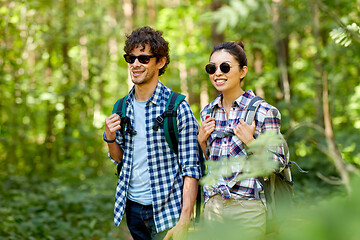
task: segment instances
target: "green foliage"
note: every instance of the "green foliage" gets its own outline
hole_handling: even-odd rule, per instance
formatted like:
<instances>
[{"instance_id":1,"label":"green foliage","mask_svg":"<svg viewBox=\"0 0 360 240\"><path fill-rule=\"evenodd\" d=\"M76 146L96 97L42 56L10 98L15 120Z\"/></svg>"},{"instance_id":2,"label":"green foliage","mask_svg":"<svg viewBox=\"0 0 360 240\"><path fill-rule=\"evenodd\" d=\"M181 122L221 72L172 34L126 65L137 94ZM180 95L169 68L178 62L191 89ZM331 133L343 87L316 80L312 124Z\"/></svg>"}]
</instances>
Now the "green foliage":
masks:
<instances>
[{"instance_id":1,"label":"green foliage","mask_svg":"<svg viewBox=\"0 0 360 240\"><path fill-rule=\"evenodd\" d=\"M342 28L333 29L330 33L330 37L335 41L335 43L339 44L345 47L348 47L352 42L351 34L348 32L353 32L353 33L358 35L360 39L360 27L355 23L352 24L347 26L346 25L346 29Z\"/></svg>"},{"instance_id":2,"label":"green foliage","mask_svg":"<svg viewBox=\"0 0 360 240\"><path fill-rule=\"evenodd\" d=\"M312 199L311 202L307 202L303 205L299 205L295 208L282 209L279 211L281 223L276 226L279 228L279 234L270 233L262 238L256 237L245 230L239 222L231 221L219 222L215 224L210 224L202 222L199 226L197 230L190 233L189 239L195 239L199 240L206 239L235 239L239 236L249 239L259 240L260 239L285 240L290 239L299 240L304 239L319 240L358 239L360 232L359 226L360 222L360 209L359 205L360 197L360 192L358 187L360 183L360 176L352 178L352 184L353 193L349 196L340 195L334 196L329 196L319 199Z\"/></svg>"},{"instance_id":3,"label":"green foliage","mask_svg":"<svg viewBox=\"0 0 360 240\"><path fill-rule=\"evenodd\" d=\"M85 181L73 181L56 178L35 178L29 179L17 176L7 176L1 175L0 198L0 239L14 240L25 239L117 239L123 239L130 235L125 224L122 224L118 230L112 222L113 213L114 193L116 178L104 177L106 178L88 179Z\"/></svg>"},{"instance_id":4,"label":"green foliage","mask_svg":"<svg viewBox=\"0 0 360 240\"><path fill-rule=\"evenodd\" d=\"M270 160L272 155L269 149L281 144L281 139L275 132L269 131L261 135L256 139L249 144L247 151L253 153L247 157L243 156L239 157L235 157L227 159L223 159L220 161L207 161L206 163L208 171L207 175L201 179L201 183L205 185L211 185L215 184L220 177L227 177L231 175L235 172L242 172L242 174L238 175L237 178L239 181L252 177L267 176L271 174L274 170L278 168L278 163Z\"/></svg>"},{"instance_id":5,"label":"green foliage","mask_svg":"<svg viewBox=\"0 0 360 240\"><path fill-rule=\"evenodd\" d=\"M125 15L123 1L104 0L58 1L31 0L26 1L1 1L0 11L0 163L2 167L1 186L0 232L8 239L63 239L65 234L71 239L91 238L96 239L110 239L121 234L113 232L111 218L112 208L114 189L97 188L93 181L103 184L113 178L107 176L109 163L106 154L106 146L101 139L105 117L109 115L115 101L128 92L128 72L126 64L122 57L125 34L135 27L150 25L164 32L164 36L170 43L171 63L161 80L176 91L187 91L190 104L198 118L201 108L200 93L207 93L210 102L216 94L204 70L213 46L219 38L214 37L215 33L223 35L225 41L243 40L248 58L248 71L243 88L253 90L279 109L282 115L282 130L286 134L292 160L297 162L311 173L303 175L293 171L295 183L295 200L297 205L314 205L313 201L344 194L343 187L330 185L317 178L318 172L325 176L338 177L338 173L331 159L327 155L327 143L323 134L322 93L322 79L328 79L329 105L335 140L345 162L359 168L360 164L360 126L359 43L358 39L360 16L357 0L327 1L288 0L280 1L262 0L258 1L242 0L216 1L205 0L163 1L132 1L133 16ZM289 78L290 100L284 99L284 88L279 67L280 45L285 46L286 68ZM104 202L103 215L96 216L91 213L99 211L99 201ZM220 2L219 8L214 7L216 2ZM150 17L152 10L155 18Z\"/></svg>"}]
</instances>

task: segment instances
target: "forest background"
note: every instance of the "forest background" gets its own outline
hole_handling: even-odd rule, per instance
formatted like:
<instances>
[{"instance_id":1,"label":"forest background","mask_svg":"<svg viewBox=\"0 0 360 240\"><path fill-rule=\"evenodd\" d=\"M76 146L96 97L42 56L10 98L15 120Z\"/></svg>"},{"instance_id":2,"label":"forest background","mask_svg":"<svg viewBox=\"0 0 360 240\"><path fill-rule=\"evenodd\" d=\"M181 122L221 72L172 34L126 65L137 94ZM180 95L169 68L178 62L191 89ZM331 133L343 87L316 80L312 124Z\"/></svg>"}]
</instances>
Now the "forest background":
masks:
<instances>
[{"instance_id":1,"label":"forest background","mask_svg":"<svg viewBox=\"0 0 360 240\"><path fill-rule=\"evenodd\" d=\"M186 96L197 118L202 107L218 95L212 86L204 69L213 46L222 41L243 40L248 58L249 72L245 78L244 89L251 89L279 109L282 115L282 131L289 145L292 160L311 173L303 174L293 169L295 205L301 208L330 202L339 196L349 209L331 217L345 220L325 225L329 217L324 217L324 238L318 236L322 230L314 230L313 239L339 239L336 234L344 233L343 227L360 226L360 217L349 217L359 205L346 203L354 194L353 176L358 175L360 164L360 82L360 0L334 0L330 1L312 0L158 0L48 0L8 1L0 0L0 239L129 239L125 220L118 229L112 223L114 195L116 185L115 166L107 159L107 150L102 138L105 117L110 115L114 102L126 94L132 85L128 78L127 65L122 56L125 36L137 27L148 25L164 32L164 38L170 43L171 61L166 73L161 77L163 83ZM358 228L352 227L346 234L359 234Z\"/></svg>"}]
</instances>

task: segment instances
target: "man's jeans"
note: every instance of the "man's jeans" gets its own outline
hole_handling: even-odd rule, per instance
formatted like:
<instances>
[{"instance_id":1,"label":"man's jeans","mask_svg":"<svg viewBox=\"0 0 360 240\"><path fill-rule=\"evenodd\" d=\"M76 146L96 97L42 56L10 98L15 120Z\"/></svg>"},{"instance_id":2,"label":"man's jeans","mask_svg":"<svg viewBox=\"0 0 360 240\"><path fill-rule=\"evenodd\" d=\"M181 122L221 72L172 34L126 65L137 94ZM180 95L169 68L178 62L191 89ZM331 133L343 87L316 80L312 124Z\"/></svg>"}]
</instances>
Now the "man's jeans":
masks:
<instances>
[{"instance_id":1,"label":"man's jeans","mask_svg":"<svg viewBox=\"0 0 360 240\"><path fill-rule=\"evenodd\" d=\"M168 230L158 233L157 234L153 216L152 205L142 205L127 199L126 207L125 212L126 210L126 217L127 225L134 240L162 240L165 236Z\"/></svg>"}]
</instances>

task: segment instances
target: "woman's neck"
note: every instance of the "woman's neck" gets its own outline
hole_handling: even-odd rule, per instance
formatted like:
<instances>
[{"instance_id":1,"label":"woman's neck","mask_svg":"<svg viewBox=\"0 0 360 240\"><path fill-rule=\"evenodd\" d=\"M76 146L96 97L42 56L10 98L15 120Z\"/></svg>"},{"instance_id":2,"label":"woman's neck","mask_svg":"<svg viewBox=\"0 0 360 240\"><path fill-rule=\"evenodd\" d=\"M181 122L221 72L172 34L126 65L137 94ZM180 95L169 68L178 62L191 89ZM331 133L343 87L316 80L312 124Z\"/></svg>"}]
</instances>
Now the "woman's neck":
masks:
<instances>
[{"instance_id":1,"label":"woman's neck","mask_svg":"<svg viewBox=\"0 0 360 240\"><path fill-rule=\"evenodd\" d=\"M222 103L223 107L224 107L227 114L229 113L232 106L232 103L243 94L244 94L244 92L241 88L236 90L225 92L223 92Z\"/></svg>"}]
</instances>

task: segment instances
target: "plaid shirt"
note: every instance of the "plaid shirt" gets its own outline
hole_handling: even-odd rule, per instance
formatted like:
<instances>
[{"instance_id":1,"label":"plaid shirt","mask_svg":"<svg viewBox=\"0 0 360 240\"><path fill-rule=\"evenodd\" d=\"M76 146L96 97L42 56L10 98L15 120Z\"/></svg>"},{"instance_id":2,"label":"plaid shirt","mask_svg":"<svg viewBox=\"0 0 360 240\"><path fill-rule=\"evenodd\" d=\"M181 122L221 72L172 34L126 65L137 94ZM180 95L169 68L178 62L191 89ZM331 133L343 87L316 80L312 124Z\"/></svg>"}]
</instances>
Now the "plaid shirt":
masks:
<instances>
[{"instance_id":1,"label":"plaid shirt","mask_svg":"<svg viewBox=\"0 0 360 240\"><path fill-rule=\"evenodd\" d=\"M222 95L220 95L212 102L201 111L201 121L204 121L208 116L209 118L208 110L212 108L212 116L215 117L215 130L220 131L224 131L232 129L238 124L240 118L244 119L245 115L245 111L247 106L255 95L252 90L248 90L244 94L234 101L227 120L225 110L221 104ZM205 198L204 203L213 195L220 194L226 199L230 198L243 199L255 199L254 190L256 186L260 194L260 198L264 200L264 192L263 187L257 179L253 178L245 179L247 180L236 181L235 177L240 173L236 172L232 175L224 179L219 179L218 185L208 186L204 186ZM236 136L230 136L222 139L216 139L210 146L209 160L218 161L222 158L228 158L236 156L246 156L245 144ZM265 102L260 104L255 116L255 129L254 138L257 138L260 134L270 130L275 130L280 135L280 127L281 119L280 112L274 107ZM284 166L285 162L285 156L283 147L278 147L276 150L279 155L273 154L273 159L280 162L281 166ZM208 143L212 141L213 136L211 135L208 140Z\"/></svg>"},{"instance_id":2,"label":"plaid shirt","mask_svg":"<svg viewBox=\"0 0 360 240\"><path fill-rule=\"evenodd\" d=\"M149 170L152 199L153 215L157 231L160 232L175 226L180 216L182 205L183 178L187 176L199 179L201 178L201 171L199 165L197 143L198 123L193 114L187 101L182 101L177 110L177 123L179 134L178 151L178 155L175 154L166 142L163 128L161 126L156 132L152 128L156 119L163 111L164 113L167 101L171 93L171 89L167 88L159 81L157 86L151 98L147 101L145 109L146 119L146 135L147 161ZM130 134L125 131L124 137L117 131L116 141L124 151L123 161L123 165L117 185L115 198L114 217L115 226L119 226L124 214L131 171L134 141ZM132 126L134 126L134 115L133 111L134 91L134 87L129 93L127 101L127 110L126 114L130 119ZM110 158L115 164L117 163Z\"/></svg>"}]
</instances>

